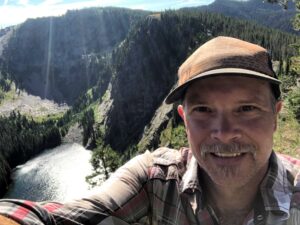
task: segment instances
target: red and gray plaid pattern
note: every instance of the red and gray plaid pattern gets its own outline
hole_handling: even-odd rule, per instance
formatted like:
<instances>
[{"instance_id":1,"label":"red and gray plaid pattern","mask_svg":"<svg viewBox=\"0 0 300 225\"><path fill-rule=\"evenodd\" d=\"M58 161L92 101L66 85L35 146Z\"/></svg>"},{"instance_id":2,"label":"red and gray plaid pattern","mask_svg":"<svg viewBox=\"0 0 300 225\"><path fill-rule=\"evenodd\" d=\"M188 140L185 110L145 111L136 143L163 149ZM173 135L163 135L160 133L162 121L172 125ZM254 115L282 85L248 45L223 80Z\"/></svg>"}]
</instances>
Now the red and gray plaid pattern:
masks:
<instances>
[{"instance_id":1,"label":"red and gray plaid pattern","mask_svg":"<svg viewBox=\"0 0 300 225\"><path fill-rule=\"evenodd\" d=\"M100 187L94 195L62 205L58 203L37 203L21 200L10 200L6 199L0 200L0 213L24 225L105 225L109 224L116 225L140 224L167 225L216 225L218 221L212 209L203 201L201 183L198 178L199 174L199 168L197 162L186 147L179 151L166 148L161 148L152 153L148 152L133 159L118 170L104 185ZM269 170L261 185L261 207L254 208L245 219L244 225L258 225L300 224L300 184L299 180L300 161L285 155L276 156L274 152L271 157Z\"/></svg>"}]
</instances>

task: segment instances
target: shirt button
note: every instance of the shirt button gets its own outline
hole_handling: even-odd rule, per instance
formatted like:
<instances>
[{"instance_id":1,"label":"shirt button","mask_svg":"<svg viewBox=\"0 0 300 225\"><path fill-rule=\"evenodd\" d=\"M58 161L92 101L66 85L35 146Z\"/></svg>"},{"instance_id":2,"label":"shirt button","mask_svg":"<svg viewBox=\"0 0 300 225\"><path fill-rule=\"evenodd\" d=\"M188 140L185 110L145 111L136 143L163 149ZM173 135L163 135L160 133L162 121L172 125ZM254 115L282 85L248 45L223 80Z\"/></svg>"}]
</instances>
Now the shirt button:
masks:
<instances>
[{"instance_id":1,"label":"shirt button","mask_svg":"<svg viewBox=\"0 0 300 225\"><path fill-rule=\"evenodd\" d=\"M263 219L263 215L258 215L257 218L258 221L262 221Z\"/></svg>"}]
</instances>

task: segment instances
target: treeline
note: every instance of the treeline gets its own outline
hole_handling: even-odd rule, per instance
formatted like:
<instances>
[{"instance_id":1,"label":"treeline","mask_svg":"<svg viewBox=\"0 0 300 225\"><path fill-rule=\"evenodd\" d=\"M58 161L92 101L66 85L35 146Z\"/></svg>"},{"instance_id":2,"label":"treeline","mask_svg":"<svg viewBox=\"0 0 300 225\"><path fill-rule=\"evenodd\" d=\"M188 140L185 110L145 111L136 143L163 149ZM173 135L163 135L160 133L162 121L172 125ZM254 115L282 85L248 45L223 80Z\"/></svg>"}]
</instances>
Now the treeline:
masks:
<instances>
[{"instance_id":1,"label":"treeline","mask_svg":"<svg viewBox=\"0 0 300 225\"><path fill-rule=\"evenodd\" d=\"M290 34L276 29L272 29L247 20L239 20L231 17L216 13L188 11L168 11L161 14L161 20L169 27L165 27L166 30L172 29L173 30L177 30L189 36L192 36L190 44L191 51L202 43L213 37L219 36L221 35L235 37L251 42L255 43L264 47L270 51L273 60L277 60L295 55L296 51L291 45L297 42L300 38L296 35Z\"/></svg>"},{"instance_id":2,"label":"treeline","mask_svg":"<svg viewBox=\"0 0 300 225\"><path fill-rule=\"evenodd\" d=\"M60 133L55 121L50 120L42 122L37 122L32 119L28 119L26 116L22 115L18 112L17 113L13 111L9 117L0 117L0 158L1 162L0 175L0 194L3 194L8 183L8 179L10 172L14 167L23 163L43 150L49 148L53 148L61 143L61 138Z\"/></svg>"}]
</instances>

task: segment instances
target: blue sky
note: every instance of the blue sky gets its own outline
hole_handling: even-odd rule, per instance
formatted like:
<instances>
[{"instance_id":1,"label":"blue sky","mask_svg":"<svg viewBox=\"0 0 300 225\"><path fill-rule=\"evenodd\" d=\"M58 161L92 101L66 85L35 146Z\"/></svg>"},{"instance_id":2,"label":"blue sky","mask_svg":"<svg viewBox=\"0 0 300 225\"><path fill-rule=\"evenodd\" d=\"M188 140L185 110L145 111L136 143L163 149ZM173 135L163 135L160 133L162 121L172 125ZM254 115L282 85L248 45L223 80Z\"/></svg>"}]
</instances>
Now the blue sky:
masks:
<instances>
[{"instance_id":1,"label":"blue sky","mask_svg":"<svg viewBox=\"0 0 300 225\"><path fill-rule=\"evenodd\" d=\"M49 16L57 16L62 15L69 9L79 9L89 7L97 7L114 6L130 8L135 9L141 9L148 10L159 11L167 9L176 9L184 7L189 7L210 4L214 0L84 0L18 0L0 0L0 28L3 28L7 26L18 24L24 22L28 18L33 18Z\"/></svg>"}]
</instances>

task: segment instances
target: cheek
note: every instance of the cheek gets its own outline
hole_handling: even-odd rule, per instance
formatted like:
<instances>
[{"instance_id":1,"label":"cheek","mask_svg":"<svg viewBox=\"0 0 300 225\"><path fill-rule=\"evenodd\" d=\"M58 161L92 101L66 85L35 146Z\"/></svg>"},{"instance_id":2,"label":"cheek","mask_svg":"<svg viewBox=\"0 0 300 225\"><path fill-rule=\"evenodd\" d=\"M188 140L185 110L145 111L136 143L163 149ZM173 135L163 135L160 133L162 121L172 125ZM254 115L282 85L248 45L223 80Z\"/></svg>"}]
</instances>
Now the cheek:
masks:
<instances>
[{"instance_id":1,"label":"cheek","mask_svg":"<svg viewBox=\"0 0 300 225\"><path fill-rule=\"evenodd\" d=\"M256 119L255 120L243 121L241 123L241 127L243 127L243 129L254 134L256 134L256 136L272 136L275 130L275 121L272 116L268 118L266 117L262 118Z\"/></svg>"},{"instance_id":2,"label":"cheek","mask_svg":"<svg viewBox=\"0 0 300 225\"><path fill-rule=\"evenodd\" d=\"M273 137L275 125L275 120L272 120L272 116L268 117L270 118L265 117L257 120L253 120L242 123L242 128L244 135L245 136L249 138L258 145L260 149L267 150L271 150L273 145Z\"/></svg>"},{"instance_id":3,"label":"cheek","mask_svg":"<svg viewBox=\"0 0 300 225\"><path fill-rule=\"evenodd\" d=\"M210 130L210 126L208 121L201 120L197 120L187 119L186 124L186 129L187 135L190 141L200 141L206 136L207 136Z\"/></svg>"}]
</instances>

